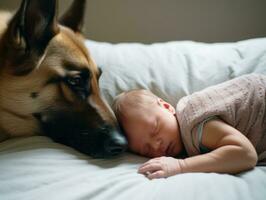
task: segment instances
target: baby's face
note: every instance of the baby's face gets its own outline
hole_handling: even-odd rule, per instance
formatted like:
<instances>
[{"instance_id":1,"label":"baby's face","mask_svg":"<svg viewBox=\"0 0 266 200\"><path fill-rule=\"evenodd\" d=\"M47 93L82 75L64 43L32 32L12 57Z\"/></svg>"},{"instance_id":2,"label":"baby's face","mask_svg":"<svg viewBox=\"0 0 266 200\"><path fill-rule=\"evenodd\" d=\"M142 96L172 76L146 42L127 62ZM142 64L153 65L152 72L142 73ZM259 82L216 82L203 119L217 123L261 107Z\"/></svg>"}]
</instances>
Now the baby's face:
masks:
<instances>
[{"instance_id":1,"label":"baby's face","mask_svg":"<svg viewBox=\"0 0 266 200\"><path fill-rule=\"evenodd\" d=\"M175 116L173 111L169 111L169 107L165 107L164 104L157 103L142 109L131 108L133 107L127 108L126 118L122 119L123 128L127 135L130 150L144 156L150 157L169 156L175 156L180 153L181 149L181 143L178 124ZM175 109L171 106L172 110Z\"/></svg>"}]
</instances>

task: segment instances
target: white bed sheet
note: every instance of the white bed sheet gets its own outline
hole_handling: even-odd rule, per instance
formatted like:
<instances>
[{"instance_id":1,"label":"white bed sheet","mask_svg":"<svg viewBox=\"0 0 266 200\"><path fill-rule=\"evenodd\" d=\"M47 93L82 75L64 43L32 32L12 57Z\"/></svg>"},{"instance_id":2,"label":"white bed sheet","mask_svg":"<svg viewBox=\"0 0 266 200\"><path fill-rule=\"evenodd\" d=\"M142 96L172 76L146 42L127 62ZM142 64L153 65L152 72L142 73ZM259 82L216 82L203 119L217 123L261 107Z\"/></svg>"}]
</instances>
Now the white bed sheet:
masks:
<instances>
[{"instance_id":1,"label":"white bed sheet","mask_svg":"<svg viewBox=\"0 0 266 200\"><path fill-rule=\"evenodd\" d=\"M266 167L256 167L254 170L240 174L236 176L211 173L196 173L182 174L165 179L149 180L142 175L136 173L137 167L148 159L128 153L120 157L108 160L100 159L91 159L84 155L78 153L73 149L51 142L48 138L37 136L35 137L11 140L2 144L0 148L0 159L1 163L0 168L0 199L3 200L61 200L88 199L103 200L107 200L111 199L120 200L132 199L137 200L158 199L177 200L175 199L190 200L194 199L201 200L211 199L222 200L228 199L251 200L265 200L266 192Z\"/></svg>"},{"instance_id":2,"label":"white bed sheet","mask_svg":"<svg viewBox=\"0 0 266 200\"><path fill-rule=\"evenodd\" d=\"M223 174L209 173L191 173L178 175L165 179L149 180L142 175L137 173L137 167L148 159L128 153L113 159L93 159L70 148L53 142L46 137L36 136L34 137L13 139L0 144L0 200L62 200L77 200L86 199L105 200L148 199L155 200L159 199L206 200L211 199L222 200L226 199L235 200L266 200L266 167L259 167L235 176ZM100 83L103 94L110 103L114 96L124 90L135 88L148 88L174 104L182 96L210 85L218 83L242 74L254 72L261 73L266 73L266 38L262 38L233 43L206 44L188 41L180 42L173 42L149 45L135 44L121 44L115 45L90 41L86 41L95 60L104 70Z\"/></svg>"}]
</instances>

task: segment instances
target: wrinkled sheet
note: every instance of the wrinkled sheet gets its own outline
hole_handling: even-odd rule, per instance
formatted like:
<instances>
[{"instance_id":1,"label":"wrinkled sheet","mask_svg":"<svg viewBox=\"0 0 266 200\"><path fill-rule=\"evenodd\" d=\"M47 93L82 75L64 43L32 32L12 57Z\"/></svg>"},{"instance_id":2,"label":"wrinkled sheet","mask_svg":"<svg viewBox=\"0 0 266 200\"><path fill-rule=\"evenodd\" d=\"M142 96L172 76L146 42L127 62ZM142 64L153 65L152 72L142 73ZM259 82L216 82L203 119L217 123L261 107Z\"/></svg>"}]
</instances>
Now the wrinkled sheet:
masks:
<instances>
[{"instance_id":1,"label":"wrinkled sheet","mask_svg":"<svg viewBox=\"0 0 266 200\"><path fill-rule=\"evenodd\" d=\"M6 141L0 144L0 200L54 200L81 200L85 199L106 200L124 200L128 199L141 200L156 200L163 199L172 200L176 199L189 200L206 200L210 199L221 200L227 199L234 200L265 200L266 194L266 167L258 167L254 169L234 176L225 174L207 173L190 173L177 175L166 179L149 180L142 175L137 173L138 166L148 159L128 153L113 159L93 159L70 148L53 142L48 138L39 136L24 138L19 138ZM226 43L208 44L189 41L162 43L149 45L137 44L113 44L90 41L86 43L97 64L104 70L100 80L100 85L103 96L111 103L115 95L122 91L134 88L147 88L174 104L183 96L213 84L219 83L240 75L253 72L266 73L266 38L261 38L232 43Z\"/></svg>"},{"instance_id":2,"label":"wrinkled sheet","mask_svg":"<svg viewBox=\"0 0 266 200\"><path fill-rule=\"evenodd\" d=\"M257 167L253 170L235 176L223 174L209 173L191 173L178 175L165 179L149 180L142 175L136 172L139 165L148 159L128 153L124 155L113 159L91 159L87 156L81 154L70 148L51 142L48 138L38 136L29 138L11 140L3 143L0 147L0 199L5 200L9 199L16 200L57 200L61 199L68 200L93 199L98 200L106 200L113 199L117 200L134 199L134 200L159 199L175 200L178 199L187 200L198 199L202 200L211 199L222 200L226 199L253 200L264 200L266 195L266 167Z\"/></svg>"}]
</instances>

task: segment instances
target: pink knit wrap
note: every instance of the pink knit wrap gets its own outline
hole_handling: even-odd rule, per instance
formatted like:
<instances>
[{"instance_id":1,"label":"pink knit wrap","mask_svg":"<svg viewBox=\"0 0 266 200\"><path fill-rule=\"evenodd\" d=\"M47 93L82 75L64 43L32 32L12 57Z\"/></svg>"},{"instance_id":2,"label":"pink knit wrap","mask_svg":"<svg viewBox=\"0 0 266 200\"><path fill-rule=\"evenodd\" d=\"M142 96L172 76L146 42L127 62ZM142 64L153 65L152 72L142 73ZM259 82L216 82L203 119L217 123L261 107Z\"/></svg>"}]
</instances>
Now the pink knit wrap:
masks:
<instances>
[{"instance_id":1,"label":"pink knit wrap","mask_svg":"<svg viewBox=\"0 0 266 200\"><path fill-rule=\"evenodd\" d=\"M232 126L238 130L248 138L254 146L259 156L259 160L262 160L266 158L266 85L266 76L257 74L249 74L231 80L205 89L182 98L178 103L176 107L177 117L179 124L180 124L181 134L186 150L189 156L200 154L199 145L200 144L197 128L201 122L210 117L216 116Z\"/></svg>"}]
</instances>

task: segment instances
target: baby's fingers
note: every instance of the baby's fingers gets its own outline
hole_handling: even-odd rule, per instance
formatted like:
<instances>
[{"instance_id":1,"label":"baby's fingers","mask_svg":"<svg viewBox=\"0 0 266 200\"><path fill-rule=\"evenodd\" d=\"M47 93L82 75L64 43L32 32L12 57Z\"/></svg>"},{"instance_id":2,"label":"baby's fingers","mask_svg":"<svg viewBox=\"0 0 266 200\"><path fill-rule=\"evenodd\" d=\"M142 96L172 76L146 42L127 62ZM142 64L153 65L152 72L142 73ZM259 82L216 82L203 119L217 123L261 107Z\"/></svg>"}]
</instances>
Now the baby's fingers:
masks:
<instances>
[{"instance_id":1,"label":"baby's fingers","mask_svg":"<svg viewBox=\"0 0 266 200\"><path fill-rule=\"evenodd\" d=\"M151 179L160 178L164 178L165 176L165 172L161 170L157 171L156 171L147 175L147 178Z\"/></svg>"},{"instance_id":2,"label":"baby's fingers","mask_svg":"<svg viewBox=\"0 0 266 200\"><path fill-rule=\"evenodd\" d=\"M151 159L148 161L144 163L140 166L140 168L145 166L155 164L153 163L158 163L159 159L160 158L155 158Z\"/></svg>"},{"instance_id":3,"label":"baby's fingers","mask_svg":"<svg viewBox=\"0 0 266 200\"><path fill-rule=\"evenodd\" d=\"M138 169L138 173L146 174L148 173L152 173L156 171L161 170L161 165L157 163L152 163L154 164L149 164L142 166Z\"/></svg>"},{"instance_id":4,"label":"baby's fingers","mask_svg":"<svg viewBox=\"0 0 266 200\"><path fill-rule=\"evenodd\" d=\"M154 163L156 161L154 159L150 159L150 160L146 162L141 165L142 166L148 165Z\"/></svg>"}]
</instances>

